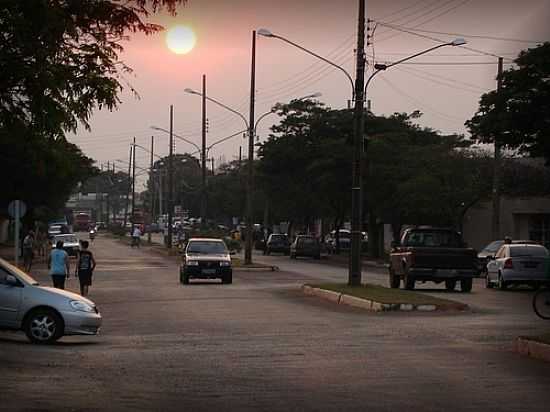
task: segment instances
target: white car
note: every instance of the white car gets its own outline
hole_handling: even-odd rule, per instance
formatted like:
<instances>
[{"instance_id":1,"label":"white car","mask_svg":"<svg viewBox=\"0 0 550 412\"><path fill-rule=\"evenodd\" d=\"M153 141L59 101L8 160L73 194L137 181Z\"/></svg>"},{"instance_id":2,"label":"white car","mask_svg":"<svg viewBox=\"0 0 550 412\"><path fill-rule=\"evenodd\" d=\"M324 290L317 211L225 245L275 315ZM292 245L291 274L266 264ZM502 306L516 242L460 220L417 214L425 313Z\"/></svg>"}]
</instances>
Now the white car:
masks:
<instances>
[{"instance_id":1,"label":"white car","mask_svg":"<svg viewBox=\"0 0 550 412\"><path fill-rule=\"evenodd\" d=\"M77 256L80 250L80 242L78 238L75 234L61 234L59 235L55 235L52 239L52 248L55 248L58 241L63 241L63 248L69 256Z\"/></svg>"},{"instance_id":2,"label":"white car","mask_svg":"<svg viewBox=\"0 0 550 412\"><path fill-rule=\"evenodd\" d=\"M0 329L13 330L23 330L31 341L35 343L51 343L65 335L97 335L102 322L102 318L95 304L90 300L74 293L67 291L39 285L37 281L19 269L0 258Z\"/></svg>"}]
</instances>

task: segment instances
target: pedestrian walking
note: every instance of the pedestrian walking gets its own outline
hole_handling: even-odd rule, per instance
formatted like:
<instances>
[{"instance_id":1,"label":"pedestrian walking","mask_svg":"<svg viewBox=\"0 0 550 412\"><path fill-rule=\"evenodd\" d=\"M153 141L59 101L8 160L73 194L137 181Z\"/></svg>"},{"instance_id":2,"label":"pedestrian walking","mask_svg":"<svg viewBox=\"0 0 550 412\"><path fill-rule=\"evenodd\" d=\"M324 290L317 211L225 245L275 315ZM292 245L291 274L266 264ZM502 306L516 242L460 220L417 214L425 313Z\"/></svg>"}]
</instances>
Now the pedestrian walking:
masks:
<instances>
[{"instance_id":1,"label":"pedestrian walking","mask_svg":"<svg viewBox=\"0 0 550 412\"><path fill-rule=\"evenodd\" d=\"M26 272L30 272L34 255L34 248L35 240L33 231L31 229L25 237L23 241L23 255L24 269Z\"/></svg>"},{"instance_id":2,"label":"pedestrian walking","mask_svg":"<svg viewBox=\"0 0 550 412\"><path fill-rule=\"evenodd\" d=\"M65 281L68 277L70 272L69 258L67 252L63 248L63 241L57 241L56 246L51 252L48 259L48 267L50 275L52 278L54 288L65 289Z\"/></svg>"},{"instance_id":3,"label":"pedestrian walking","mask_svg":"<svg viewBox=\"0 0 550 412\"><path fill-rule=\"evenodd\" d=\"M96 262L92 253L88 250L89 242L85 240L81 242L81 249L79 253L75 271L75 276L77 276L79 280L80 286L80 292L82 296L88 296L89 288L92 284L92 278L93 272L96 266Z\"/></svg>"},{"instance_id":4,"label":"pedestrian walking","mask_svg":"<svg viewBox=\"0 0 550 412\"><path fill-rule=\"evenodd\" d=\"M137 246L139 249L140 245L141 232L138 226L136 225L133 230L132 235L132 239L131 246Z\"/></svg>"}]
</instances>

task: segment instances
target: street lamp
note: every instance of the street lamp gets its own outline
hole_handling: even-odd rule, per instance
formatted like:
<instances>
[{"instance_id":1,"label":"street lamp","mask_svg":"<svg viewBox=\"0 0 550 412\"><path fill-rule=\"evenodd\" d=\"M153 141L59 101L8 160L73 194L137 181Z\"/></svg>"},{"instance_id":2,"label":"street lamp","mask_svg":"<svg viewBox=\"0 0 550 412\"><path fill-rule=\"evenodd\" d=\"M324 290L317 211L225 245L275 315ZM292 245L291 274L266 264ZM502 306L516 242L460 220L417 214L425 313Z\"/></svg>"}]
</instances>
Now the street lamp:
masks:
<instances>
[{"instance_id":1,"label":"street lamp","mask_svg":"<svg viewBox=\"0 0 550 412\"><path fill-rule=\"evenodd\" d=\"M259 29L258 34L264 37L278 39L299 49L321 60L343 72L350 82L352 89L352 98L355 102L354 117L354 145L352 164L352 211L351 215L352 239L348 283L352 286L361 285L361 236L362 208L362 177L361 166L363 155L363 143L365 127L363 119L363 109L367 88L373 77L381 71L444 46L459 46L466 43L465 39L459 38L449 43L441 44L388 65L375 65L375 71L368 79L363 89L365 59L364 54L364 0L359 1L358 45L356 50L357 56L357 70L356 83L344 68L312 51L282 36L273 33L266 29Z\"/></svg>"},{"instance_id":2,"label":"street lamp","mask_svg":"<svg viewBox=\"0 0 550 412\"><path fill-rule=\"evenodd\" d=\"M177 134L172 132L173 136L195 147L196 149L200 151L201 150L197 144ZM166 129L156 126L152 125L154 126L150 126L150 127L152 130L161 131L165 133L170 134L170 131Z\"/></svg>"}]
</instances>

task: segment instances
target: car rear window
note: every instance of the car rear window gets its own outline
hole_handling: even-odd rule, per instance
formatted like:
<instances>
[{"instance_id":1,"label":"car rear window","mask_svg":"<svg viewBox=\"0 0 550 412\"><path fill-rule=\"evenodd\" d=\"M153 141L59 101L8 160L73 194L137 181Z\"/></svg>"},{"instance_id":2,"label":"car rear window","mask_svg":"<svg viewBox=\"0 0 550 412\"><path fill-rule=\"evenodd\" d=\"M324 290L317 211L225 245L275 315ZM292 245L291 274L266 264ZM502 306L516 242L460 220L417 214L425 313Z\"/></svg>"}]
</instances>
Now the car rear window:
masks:
<instances>
[{"instance_id":1,"label":"car rear window","mask_svg":"<svg viewBox=\"0 0 550 412\"><path fill-rule=\"evenodd\" d=\"M446 231L409 231L405 237L403 243L404 246L424 247L446 247L457 248L462 247L462 242L460 237L457 233Z\"/></svg>"},{"instance_id":2,"label":"car rear window","mask_svg":"<svg viewBox=\"0 0 550 412\"><path fill-rule=\"evenodd\" d=\"M282 241L287 240L287 239L286 235L272 235L271 240L274 241Z\"/></svg>"},{"instance_id":3,"label":"car rear window","mask_svg":"<svg viewBox=\"0 0 550 412\"><path fill-rule=\"evenodd\" d=\"M542 246L527 246L521 245L513 246L513 244L510 248L510 256L513 257L529 256L532 257L548 257L548 250Z\"/></svg>"},{"instance_id":4,"label":"car rear window","mask_svg":"<svg viewBox=\"0 0 550 412\"><path fill-rule=\"evenodd\" d=\"M303 237L305 238L301 238L300 240L302 244L306 244L308 245L317 243L315 242L317 241L313 238Z\"/></svg>"},{"instance_id":5,"label":"car rear window","mask_svg":"<svg viewBox=\"0 0 550 412\"><path fill-rule=\"evenodd\" d=\"M223 242L203 241L190 241L187 247L187 253L192 254L226 254L227 250L225 245Z\"/></svg>"},{"instance_id":6,"label":"car rear window","mask_svg":"<svg viewBox=\"0 0 550 412\"><path fill-rule=\"evenodd\" d=\"M78 241L78 239L74 236L56 236L55 239L56 243L58 241L62 241L66 243L77 243Z\"/></svg>"}]
</instances>

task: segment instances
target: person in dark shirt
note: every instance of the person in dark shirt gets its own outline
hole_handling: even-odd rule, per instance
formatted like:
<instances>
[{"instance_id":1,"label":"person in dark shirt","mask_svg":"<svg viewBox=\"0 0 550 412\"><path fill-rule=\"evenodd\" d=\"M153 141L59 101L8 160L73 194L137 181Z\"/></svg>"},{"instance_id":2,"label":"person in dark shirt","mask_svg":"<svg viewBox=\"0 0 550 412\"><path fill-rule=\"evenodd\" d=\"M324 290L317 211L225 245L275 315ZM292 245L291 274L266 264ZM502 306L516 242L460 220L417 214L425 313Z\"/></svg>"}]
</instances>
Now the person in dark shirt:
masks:
<instances>
[{"instance_id":1,"label":"person in dark shirt","mask_svg":"<svg viewBox=\"0 0 550 412\"><path fill-rule=\"evenodd\" d=\"M81 241L81 249L78 256L78 260L76 266L76 271L75 275L79 278L80 288L80 292L83 297L88 295L89 288L92 284L92 278L93 272L96 266L96 262L92 253L88 249L89 245L89 241Z\"/></svg>"}]
</instances>

